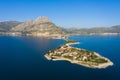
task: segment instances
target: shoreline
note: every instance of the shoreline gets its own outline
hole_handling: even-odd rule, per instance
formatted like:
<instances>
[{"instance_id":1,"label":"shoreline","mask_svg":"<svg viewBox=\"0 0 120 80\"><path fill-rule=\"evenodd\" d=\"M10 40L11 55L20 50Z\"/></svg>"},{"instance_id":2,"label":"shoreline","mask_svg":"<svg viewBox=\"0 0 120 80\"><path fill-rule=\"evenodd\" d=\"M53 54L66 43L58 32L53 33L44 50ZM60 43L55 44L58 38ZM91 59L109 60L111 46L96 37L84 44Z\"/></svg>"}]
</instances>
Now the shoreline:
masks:
<instances>
[{"instance_id":1,"label":"shoreline","mask_svg":"<svg viewBox=\"0 0 120 80\"><path fill-rule=\"evenodd\" d=\"M47 54L44 55L46 59L56 61L60 60L65 61L67 61L71 63L80 65L86 67L93 68L97 68L101 69L102 68L106 68L106 67L114 65L108 58L104 57L99 54L95 52L93 52L96 56L103 59L107 61L106 63L100 63L96 65L92 65L90 64L94 64L96 63L88 62L81 61L75 60L71 60L67 58L61 57L51 56ZM80 44L80 42L72 42L70 43L66 43L65 45L72 48L79 50L82 48L80 48L73 47L70 45L79 44ZM81 49L85 51L87 49ZM63 39L66 40L67 42L67 39ZM64 45L60 46L61 47ZM55 50L54 49L54 51L55 51ZM64 54L64 53L63 52L63 54ZM55 58L52 58L53 57Z\"/></svg>"},{"instance_id":2,"label":"shoreline","mask_svg":"<svg viewBox=\"0 0 120 80\"><path fill-rule=\"evenodd\" d=\"M80 65L86 67L92 68L96 68L100 69L109 67L110 66L114 65L110 60L106 58L104 58L108 60L108 62L106 63L100 64L96 66L94 66L96 65L92 66L81 61L74 60L66 59L68 58L58 57L59 58L55 57L57 58L55 59L50 58L48 55L45 55L45 57L47 60L60 61L67 61L74 64Z\"/></svg>"}]
</instances>

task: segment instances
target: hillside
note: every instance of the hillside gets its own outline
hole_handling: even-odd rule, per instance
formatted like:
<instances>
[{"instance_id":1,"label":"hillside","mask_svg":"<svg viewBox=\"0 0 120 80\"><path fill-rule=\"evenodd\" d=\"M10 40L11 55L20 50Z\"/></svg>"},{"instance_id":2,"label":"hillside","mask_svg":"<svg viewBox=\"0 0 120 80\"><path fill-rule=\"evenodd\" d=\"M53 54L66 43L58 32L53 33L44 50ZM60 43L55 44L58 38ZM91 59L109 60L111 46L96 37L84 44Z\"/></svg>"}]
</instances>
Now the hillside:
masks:
<instances>
[{"instance_id":1,"label":"hillside","mask_svg":"<svg viewBox=\"0 0 120 80\"><path fill-rule=\"evenodd\" d=\"M22 32L20 33L27 35L25 34L29 35L31 35L35 36L33 35L42 36L50 36L55 35L53 36L61 35L65 34L65 31L61 28L55 25L51 20L46 17L38 17L37 19L33 20L29 20L25 22L24 22L21 24L17 25L17 26L12 28L11 31L14 32Z\"/></svg>"},{"instance_id":2,"label":"hillside","mask_svg":"<svg viewBox=\"0 0 120 80\"><path fill-rule=\"evenodd\" d=\"M0 22L0 32L7 32L12 28L16 26L22 22L14 21L3 21L5 22Z\"/></svg>"}]
</instances>

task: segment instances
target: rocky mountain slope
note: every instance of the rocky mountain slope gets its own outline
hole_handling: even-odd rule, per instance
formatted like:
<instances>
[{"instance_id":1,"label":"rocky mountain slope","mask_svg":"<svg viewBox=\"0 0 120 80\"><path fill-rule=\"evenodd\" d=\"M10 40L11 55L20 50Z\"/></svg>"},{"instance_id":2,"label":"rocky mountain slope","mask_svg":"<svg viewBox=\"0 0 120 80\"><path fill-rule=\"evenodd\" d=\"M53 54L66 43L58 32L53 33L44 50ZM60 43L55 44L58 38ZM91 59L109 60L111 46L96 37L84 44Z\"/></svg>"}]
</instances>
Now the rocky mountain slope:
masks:
<instances>
[{"instance_id":1,"label":"rocky mountain slope","mask_svg":"<svg viewBox=\"0 0 120 80\"><path fill-rule=\"evenodd\" d=\"M11 31L14 32L22 32L22 34L34 35L41 36L47 36L56 35L56 36L61 34L65 34L65 31L61 28L55 25L51 20L46 17L38 17L38 18L34 20L30 20L22 23L22 24L17 25L17 26L12 28Z\"/></svg>"}]
</instances>

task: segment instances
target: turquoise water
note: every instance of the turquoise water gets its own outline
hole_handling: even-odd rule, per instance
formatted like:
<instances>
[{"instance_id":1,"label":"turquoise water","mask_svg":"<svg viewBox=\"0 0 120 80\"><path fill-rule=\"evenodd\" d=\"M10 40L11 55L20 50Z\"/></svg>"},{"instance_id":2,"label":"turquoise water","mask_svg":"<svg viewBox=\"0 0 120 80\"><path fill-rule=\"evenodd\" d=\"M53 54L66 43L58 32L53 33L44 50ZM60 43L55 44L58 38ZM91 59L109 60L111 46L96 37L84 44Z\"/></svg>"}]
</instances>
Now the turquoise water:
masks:
<instances>
[{"instance_id":1,"label":"turquoise water","mask_svg":"<svg viewBox=\"0 0 120 80\"><path fill-rule=\"evenodd\" d=\"M44 54L50 50L55 48L63 44L64 44L65 40L55 39L36 38L34 37L15 37L5 36L1 36L0 39L0 80L120 80L120 36L73 36L69 37L70 39L75 40L80 42L80 44L74 45L72 46L77 47L78 47L90 50L95 51L104 56L110 59L114 64L114 66L109 67L105 69L92 69L81 66L80 65L72 64L66 61L48 61L44 56Z\"/></svg>"}]
</instances>

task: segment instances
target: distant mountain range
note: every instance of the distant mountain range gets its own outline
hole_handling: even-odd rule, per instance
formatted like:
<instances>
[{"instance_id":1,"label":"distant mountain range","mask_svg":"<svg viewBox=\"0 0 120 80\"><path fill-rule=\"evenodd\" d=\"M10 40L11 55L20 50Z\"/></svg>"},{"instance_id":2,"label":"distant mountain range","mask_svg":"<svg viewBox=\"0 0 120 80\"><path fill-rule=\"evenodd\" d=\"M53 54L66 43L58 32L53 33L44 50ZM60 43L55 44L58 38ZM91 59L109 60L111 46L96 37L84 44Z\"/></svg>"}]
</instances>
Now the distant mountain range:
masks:
<instances>
[{"instance_id":1,"label":"distant mountain range","mask_svg":"<svg viewBox=\"0 0 120 80\"><path fill-rule=\"evenodd\" d=\"M86 29L88 28L80 29L76 29L70 28L72 29L67 29L67 30L69 34L74 34L72 35L77 34L81 34L86 35L91 34L95 35L93 34L99 34L97 35L105 33L104 34L106 33L107 34L113 34L111 33L115 34L115 33L119 34L120 32L120 25L115 25L117 26L107 27L98 27L92 28Z\"/></svg>"},{"instance_id":2,"label":"distant mountain range","mask_svg":"<svg viewBox=\"0 0 120 80\"><path fill-rule=\"evenodd\" d=\"M23 22L13 21L3 21L5 22L0 22L0 32L7 32L11 30L11 28L16 26L22 23Z\"/></svg>"},{"instance_id":3,"label":"distant mountain range","mask_svg":"<svg viewBox=\"0 0 120 80\"><path fill-rule=\"evenodd\" d=\"M120 34L120 25L109 27L98 27L86 29L76 29L72 28L70 29L66 29L56 26L48 17L44 17L44 16L42 17L38 17L38 18L34 20L30 20L23 22L14 21L10 21L0 22L0 34L4 35L8 34L6 35L23 35L38 36L57 36L72 35L102 35L100 34L104 35L111 34L109 35L114 35L118 34L116 35Z\"/></svg>"}]
</instances>

